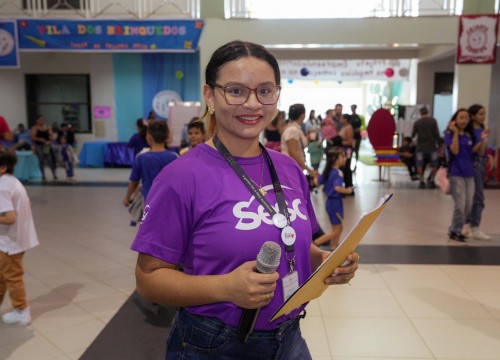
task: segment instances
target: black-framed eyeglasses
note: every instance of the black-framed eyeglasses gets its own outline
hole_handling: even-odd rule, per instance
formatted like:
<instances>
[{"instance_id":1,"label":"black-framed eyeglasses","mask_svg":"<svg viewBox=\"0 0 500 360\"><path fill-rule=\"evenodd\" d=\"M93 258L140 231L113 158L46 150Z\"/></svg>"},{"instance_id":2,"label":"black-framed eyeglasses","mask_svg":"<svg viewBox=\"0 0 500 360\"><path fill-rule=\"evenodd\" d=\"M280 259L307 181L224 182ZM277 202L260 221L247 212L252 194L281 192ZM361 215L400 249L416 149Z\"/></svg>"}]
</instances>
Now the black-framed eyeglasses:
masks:
<instances>
[{"instance_id":1,"label":"black-framed eyeglasses","mask_svg":"<svg viewBox=\"0 0 500 360\"><path fill-rule=\"evenodd\" d=\"M255 92L257 100L264 105L272 105L277 103L279 99L281 89L281 85L262 85L256 88L252 89L248 87L241 85L229 85L223 86L218 84L214 84L214 87L220 88L223 91L225 100L228 105L239 105L243 104L247 101L250 96L251 92Z\"/></svg>"}]
</instances>

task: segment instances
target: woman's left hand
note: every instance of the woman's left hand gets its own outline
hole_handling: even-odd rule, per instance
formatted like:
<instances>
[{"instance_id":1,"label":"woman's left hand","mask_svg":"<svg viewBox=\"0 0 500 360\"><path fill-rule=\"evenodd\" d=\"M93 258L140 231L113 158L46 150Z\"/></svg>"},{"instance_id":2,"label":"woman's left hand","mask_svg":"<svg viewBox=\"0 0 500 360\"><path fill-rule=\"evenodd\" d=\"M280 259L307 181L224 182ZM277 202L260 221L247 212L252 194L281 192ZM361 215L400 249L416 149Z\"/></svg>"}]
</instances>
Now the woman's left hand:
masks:
<instances>
[{"instance_id":1,"label":"woman's left hand","mask_svg":"<svg viewBox=\"0 0 500 360\"><path fill-rule=\"evenodd\" d=\"M346 263L339 267L335 269L333 275L325 279L325 284L330 285L335 285L348 284L351 279L354 278L356 272L358 268L359 257L358 253L352 252L354 253L349 254L346 259Z\"/></svg>"}]
</instances>

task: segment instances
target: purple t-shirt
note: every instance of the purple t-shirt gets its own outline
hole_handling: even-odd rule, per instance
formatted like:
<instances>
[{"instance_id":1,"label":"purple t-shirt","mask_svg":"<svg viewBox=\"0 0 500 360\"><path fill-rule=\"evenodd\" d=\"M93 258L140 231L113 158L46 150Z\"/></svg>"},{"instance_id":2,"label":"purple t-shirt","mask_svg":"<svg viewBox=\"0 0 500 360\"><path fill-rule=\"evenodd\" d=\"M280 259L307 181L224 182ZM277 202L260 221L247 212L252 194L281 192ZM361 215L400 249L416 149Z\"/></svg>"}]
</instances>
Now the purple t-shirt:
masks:
<instances>
[{"instance_id":1,"label":"purple t-shirt","mask_svg":"<svg viewBox=\"0 0 500 360\"><path fill-rule=\"evenodd\" d=\"M343 177L340 170L334 168L331 169L327 179L326 184L323 175L320 176L318 180L319 184L323 184L326 193L329 198L342 199L342 194L336 191L334 188L338 186L343 187L344 183Z\"/></svg>"},{"instance_id":2,"label":"purple t-shirt","mask_svg":"<svg viewBox=\"0 0 500 360\"><path fill-rule=\"evenodd\" d=\"M485 129L478 127L480 128L475 128L474 131L475 138L475 142L479 142L481 141L481 137L484 130ZM485 150L485 152L482 156L476 153L473 153L473 158L480 157L478 158L482 157L486 158L488 156L486 152Z\"/></svg>"},{"instance_id":3,"label":"purple t-shirt","mask_svg":"<svg viewBox=\"0 0 500 360\"><path fill-rule=\"evenodd\" d=\"M145 206L143 219L131 248L173 264L183 264L185 274L202 275L216 275L229 273L245 262L255 260L262 245L267 241L274 241L282 246L282 256L277 270L280 275L274 297L268 306L261 308L255 328L265 330L276 328L283 322L298 315L305 305L269 324L270 316L284 303L281 279L289 272L284 245L281 241L280 230L274 226L269 215L241 181L226 161L216 150L205 144L200 144L182 157L166 166L155 179ZM312 235L319 229L312 205L307 180L293 159L278 152L268 151L272 159L283 189L292 225L297 234L295 248L299 285L311 275L310 252ZM267 191L266 198L274 208L278 208L267 164L261 156L249 158L236 158L241 167L258 185L262 176L262 185ZM232 303L221 302L207 305L188 307L188 311L194 314L217 318L227 325L237 326L243 310Z\"/></svg>"},{"instance_id":4,"label":"purple t-shirt","mask_svg":"<svg viewBox=\"0 0 500 360\"><path fill-rule=\"evenodd\" d=\"M447 148L450 159L450 167L449 174L450 176L465 177L474 177L473 162L473 155L472 151L473 145L473 139L469 136L465 134L459 136L459 153L455 155L451 152L450 147L452 143L453 139L453 134L448 131L445 135L445 144Z\"/></svg>"},{"instance_id":5,"label":"purple t-shirt","mask_svg":"<svg viewBox=\"0 0 500 360\"><path fill-rule=\"evenodd\" d=\"M166 151L155 152L151 151L138 155L135 159L131 174L129 180L136 182L142 181L142 187L141 192L145 200L146 199L154 179L166 165L178 158L177 154L173 152L165 150Z\"/></svg>"},{"instance_id":6,"label":"purple t-shirt","mask_svg":"<svg viewBox=\"0 0 500 360\"><path fill-rule=\"evenodd\" d=\"M136 133L130 138L128 144L127 142L127 147L133 149L133 153L135 157L142 149L149 147L149 145L146 140L141 137L138 133Z\"/></svg>"}]
</instances>

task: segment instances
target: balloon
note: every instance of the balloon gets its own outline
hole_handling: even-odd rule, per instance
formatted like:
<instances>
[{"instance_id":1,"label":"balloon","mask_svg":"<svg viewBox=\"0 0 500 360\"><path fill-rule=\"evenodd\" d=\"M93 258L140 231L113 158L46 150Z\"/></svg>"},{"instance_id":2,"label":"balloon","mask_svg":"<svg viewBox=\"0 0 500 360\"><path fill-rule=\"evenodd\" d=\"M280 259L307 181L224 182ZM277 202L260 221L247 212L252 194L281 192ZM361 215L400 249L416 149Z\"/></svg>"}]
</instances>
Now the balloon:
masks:
<instances>
[{"instance_id":1,"label":"balloon","mask_svg":"<svg viewBox=\"0 0 500 360\"><path fill-rule=\"evenodd\" d=\"M387 68L384 72L385 75L389 78L393 77L394 75L394 70L391 68Z\"/></svg>"},{"instance_id":2,"label":"balloon","mask_svg":"<svg viewBox=\"0 0 500 360\"><path fill-rule=\"evenodd\" d=\"M302 68L300 71L301 75L304 76L310 75L308 74L310 73L309 69L306 68Z\"/></svg>"},{"instance_id":3,"label":"balloon","mask_svg":"<svg viewBox=\"0 0 500 360\"><path fill-rule=\"evenodd\" d=\"M407 77L409 74L409 69L405 68L401 68L399 71L399 76L403 77Z\"/></svg>"},{"instance_id":4,"label":"balloon","mask_svg":"<svg viewBox=\"0 0 500 360\"><path fill-rule=\"evenodd\" d=\"M316 79L314 82L315 85L318 85L319 83L318 79L317 81Z\"/></svg>"},{"instance_id":5,"label":"balloon","mask_svg":"<svg viewBox=\"0 0 500 360\"><path fill-rule=\"evenodd\" d=\"M184 72L180 70L177 70L175 73L176 78L180 80L184 78Z\"/></svg>"},{"instance_id":6,"label":"balloon","mask_svg":"<svg viewBox=\"0 0 500 360\"><path fill-rule=\"evenodd\" d=\"M289 84L293 84L294 80L292 79L288 79L288 82Z\"/></svg>"}]
</instances>

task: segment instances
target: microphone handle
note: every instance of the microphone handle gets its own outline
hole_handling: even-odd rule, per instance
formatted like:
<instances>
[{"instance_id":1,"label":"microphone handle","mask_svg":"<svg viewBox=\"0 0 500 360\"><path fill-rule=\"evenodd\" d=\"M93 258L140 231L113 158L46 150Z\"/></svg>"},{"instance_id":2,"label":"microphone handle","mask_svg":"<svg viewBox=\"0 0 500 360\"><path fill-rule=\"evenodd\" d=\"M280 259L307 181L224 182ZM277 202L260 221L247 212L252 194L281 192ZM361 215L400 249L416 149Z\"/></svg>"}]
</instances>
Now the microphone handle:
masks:
<instances>
[{"instance_id":1,"label":"microphone handle","mask_svg":"<svg viewBox=\"0 0 500 360\"><path fill-rule=\"evenodd\" d=\"M256 309L245 309L240 319L239 326L238 324L237 340L241 342L246 343L250 334L253 330L254 326L260 310L260 308Z\"/></svg>"}]
</instances>

